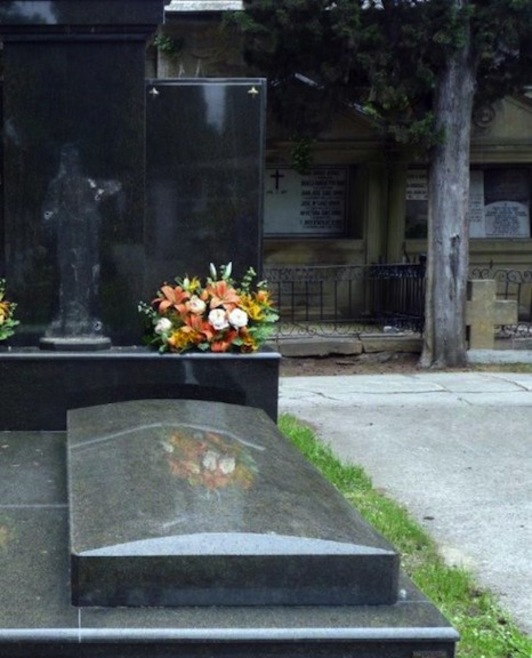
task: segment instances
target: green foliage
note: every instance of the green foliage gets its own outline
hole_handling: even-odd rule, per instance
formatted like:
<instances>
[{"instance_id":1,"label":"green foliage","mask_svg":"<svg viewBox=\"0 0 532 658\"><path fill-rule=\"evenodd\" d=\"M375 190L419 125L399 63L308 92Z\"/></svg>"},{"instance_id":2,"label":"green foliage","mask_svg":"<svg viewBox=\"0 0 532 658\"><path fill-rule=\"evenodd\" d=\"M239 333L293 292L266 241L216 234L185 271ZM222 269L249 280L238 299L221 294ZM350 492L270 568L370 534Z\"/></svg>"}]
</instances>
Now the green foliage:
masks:
<instances>
[{"instance_id":1,"label":"green foliage","mask_svg":"<svg viewBox=\"0 0 532 658\"><path fill-rule=\"evenodd\" d=\"M175 38L170 36L166 34L159 33L154 37L153 43L158 50L164 53L169 56L174 57L182 50L183 44L183 40L179 38Z\"/></svg>"},{"instance_id":2,"label":"green foliage","mask_svg":"<svg viewBox=\"0 0 532 658\"><path fill-rule=\"evenodd\" d=\"M270 82L270 105L280 124L291 134L295 132L302 137L314 136L327 125L334 111L342 104L356 104L377 117L384 133L399 141L429 147L441 141L442 135L434 130L433 102L439 79L452 55L465 46L469 49L468 65L473 67L477 75L477 100L480 105L517 91L530 79L530 67L532 63L532 2L528 0L473 0L463 3L450 0L246 0L245 11L233 16L244 36L244 55L256 73L267 76Z\"/></svg>"},{"instance_id":3,"label":"green foliage","mask_svg":"<svg viewBox=\"0 0 532 658\"><path fill-rule=\"evenodd\" d=\"M291 151L291 159L295 170L302 175L308 174L313 162L312 145L313 141L309 138L294 139L294 145Z\"/></svg>"},{"instance_id":4,"label":"green foliage","mask_svg":"<svg viewBox=\"0 0 532 658\"><path fill-rule=\"evenodd\" d=\"M286 126L290 135L296 133L301 137L314 135L327 124L340 99L338 91L346 81L352 66L352 54L356 53L359 28L359 14L356 10L358 3L351 0L339 0L333 3L322 0L290 0L283 2L276 0L252 0L245 3L246 11L234 15L234 22L238 24L244 35L244 55L256 73L267 76L270 82L269 102L281 125Z\"/></svg>"}]
</instances>

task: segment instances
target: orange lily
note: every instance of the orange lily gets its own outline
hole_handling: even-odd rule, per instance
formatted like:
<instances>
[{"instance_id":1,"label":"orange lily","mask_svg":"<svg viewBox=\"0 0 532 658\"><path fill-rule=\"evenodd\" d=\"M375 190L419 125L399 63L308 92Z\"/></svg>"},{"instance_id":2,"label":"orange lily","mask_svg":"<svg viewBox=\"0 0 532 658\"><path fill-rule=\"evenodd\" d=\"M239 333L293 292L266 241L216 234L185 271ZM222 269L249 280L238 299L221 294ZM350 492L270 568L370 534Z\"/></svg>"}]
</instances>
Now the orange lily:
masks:
<instances>
[{"instance_id":1,"label":"orange lily","mask_svg":"<svg viewBox=\"0 0 532 658\"><path fill-rule=\"evenodd\" d=\"M185 321L186 327L191 328L188 330L201 334L205 337L205 340L210 341L214 336L214 332L210 324L206 321L201 316L193 314L186 315Z\"/></svg>"},{"instance_id":2,"label":"orange lily","mask_svg":"<svg viewBox=\"0 0 532 658\"><path fill-rule=\"evenodd\" d=\"M265 290L258 290L254 295L256 300L261 304L263 304L267 306L271 306L272 304L271 296L269 291Z\"/></svg>"},{"instance_id":3,"label":"orange lily","mask_svg":"<svg viewBox=\"0 0 532 658\"><path fill-rule=\"evenodd\" d=\"M157 308L159 314L164 314L164 312L170 308L175 308L180 314L186 311L185 303L189 298L189 293L179 286L174 287L167 285L161 287L160 293L159 297L155 298L152 303L158 305Z\"/></svg>"},{"instance_id":4,"label":"orange lily","mask_svg":"<svg viewBox=\"0 0 532 658\"><path fill-rule=\"evenodd\" d=\"M211 300L209 305L211 309L221 306L230 311L240 303L240 297L235 289L225 281L221 280L213 283L208 286L207 291L211 296Z\"/></svg>"}]
</instances>

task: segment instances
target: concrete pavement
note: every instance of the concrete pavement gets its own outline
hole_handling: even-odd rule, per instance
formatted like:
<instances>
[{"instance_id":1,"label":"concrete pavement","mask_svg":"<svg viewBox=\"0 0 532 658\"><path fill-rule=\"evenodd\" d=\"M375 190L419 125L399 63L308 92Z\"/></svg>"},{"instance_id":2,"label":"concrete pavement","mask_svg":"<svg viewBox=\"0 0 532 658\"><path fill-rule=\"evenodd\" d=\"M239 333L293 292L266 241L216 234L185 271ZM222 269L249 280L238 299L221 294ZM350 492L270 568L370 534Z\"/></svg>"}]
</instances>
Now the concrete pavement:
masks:
<instances>
[{"instance_id":1,"label":"concrete pavement","mask_svg":"<svg viewBox=\"0 0 532 658\"><path fill-rule=\"evenodd\" d=\"M532 634L532 374L472 372L426 372L407 374L280 378L280 411L290 413L312 424L320 436L342 460L362 465L376 486L404 505L435 539L448 563L464 565L475 573L478 582L498 595L501 604L525 632Z\"/></svg>"}]
</instances>

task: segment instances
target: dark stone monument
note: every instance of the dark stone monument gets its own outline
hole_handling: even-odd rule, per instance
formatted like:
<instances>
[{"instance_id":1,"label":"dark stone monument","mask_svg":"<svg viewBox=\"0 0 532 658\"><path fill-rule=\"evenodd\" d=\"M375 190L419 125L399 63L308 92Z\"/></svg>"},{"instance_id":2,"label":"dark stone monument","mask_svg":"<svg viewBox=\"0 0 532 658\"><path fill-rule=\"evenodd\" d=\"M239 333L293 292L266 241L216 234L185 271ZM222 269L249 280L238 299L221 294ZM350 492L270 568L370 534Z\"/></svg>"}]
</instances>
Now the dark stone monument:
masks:
<instances>
[{"instance_id":1,"label":"dark stone monument","mask_svg":"<svg viewBox=\"0 0 532 658\"><path fill-rule=\"evenodd\" d=\"M0 256L0 274L5 276L17 302L18 327L9 352L0 354L0 376L3 382L0 429L62 430L68 408L138 398L181 397L218 400L259 406L276 418L279 354L263 352L248 356L199 354L163 356L138 347L142 332L137 302L152 300L160 284L178 275L207 275L210 261L218 265L232 261L236 279L252 266L260 273L261 216L265 99L264 80L213 80L145 81L145 42L162 21L164 0L21 0L17 2L0 1L0 31L4 45L3 115L4 119L3 206L0 231L6 257Z\"/></svg>"},{"instance_id":2,"label":"dark stone monument","mask_svg":"<svg viewBox=\"0 0 532 658\"><path fill-rule=\"evenodd\" d=\"M152 290L171 273L206 274L209 263L217 265L232 262L237 279L251 266L261 272L263 148L266 92L264 80L248 79L147 80L146 227L145 254L146 279L151 282Z\"/></svg>"},{"instance_id":3,"label":"dark stone monument","mask_svg":"<svg viewBox=\"0 0 532 658\"><path fill-rule=\"evenodd\" d=\"M70 411L68 425L68 458L72 586L75 605L121 606L236 605L387 605L397 602L399 556L287 441L264 412L249 407L193 401L153 400L128 402Z\"/></svg>"},{"instance_id":4,"label":"dark stone monument","mask_svg":"<svg viewBox=\"0 0 532 658\"><path fill-rule=\"evenodd\" d=\"M85 0L0 2L0 30L4 43L3 113L4 117L4 206L5 266L0 267L17 299L21 324L13 343L33 347L44 335L43 348L68 351L106 348L138 344L141 328L136 306L140 300L150 301L161 283L183 275L206 276L210 262L220 265L232 261L235 278L239 279L251 265L260 272L265 93L264 80L144 80L145 41L162 20L163 0Z\"/></svg>"}]
</instances>

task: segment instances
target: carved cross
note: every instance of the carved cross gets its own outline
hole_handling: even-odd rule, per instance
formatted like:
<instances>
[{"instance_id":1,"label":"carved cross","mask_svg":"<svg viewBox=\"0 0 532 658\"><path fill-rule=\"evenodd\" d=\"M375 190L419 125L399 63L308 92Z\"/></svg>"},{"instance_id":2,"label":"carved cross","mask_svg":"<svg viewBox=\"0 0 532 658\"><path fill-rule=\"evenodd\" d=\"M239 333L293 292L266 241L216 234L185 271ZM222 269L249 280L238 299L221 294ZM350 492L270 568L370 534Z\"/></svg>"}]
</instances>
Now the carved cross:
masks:
<instances>
[{"instance_id":1,"label":"carved cross","mask_svg":"<svg viewBox=\"0 0 532 658\"><path fill-rule=\"evenodd\" d=\"M498 300L496 294L496 280L471 280L468 285L468 299L466 309L466 325L470 327L469 336L469 349L493 349L495 342L495 326L517 323L518 313L517 302L513 300Z\"/></svg>"}]
</instances>

